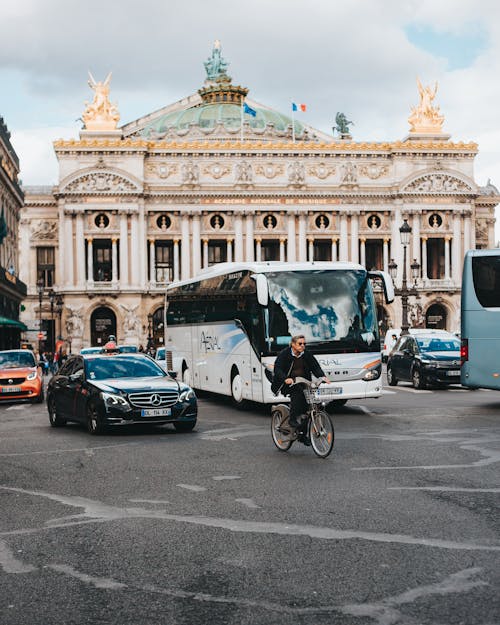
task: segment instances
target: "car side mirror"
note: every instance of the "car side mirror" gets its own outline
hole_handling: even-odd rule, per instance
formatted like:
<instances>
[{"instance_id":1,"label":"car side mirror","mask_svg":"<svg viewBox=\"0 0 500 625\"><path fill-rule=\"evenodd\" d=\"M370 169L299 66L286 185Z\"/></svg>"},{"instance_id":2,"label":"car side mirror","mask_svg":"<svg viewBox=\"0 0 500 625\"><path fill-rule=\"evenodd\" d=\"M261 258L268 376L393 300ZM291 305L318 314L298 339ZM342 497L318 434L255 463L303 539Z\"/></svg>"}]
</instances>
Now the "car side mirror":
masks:
<instances>
[{"instance_id":1,"label":"car side mirror","mask_svg":"<svg viewBox=\"0 0 500 625\"><path fill-rule=\"evenodd\" d=\"M69 378L72 382L77 382L83 380L83 370L80 370L70 375Z\"/></svg>"}]
</instances>

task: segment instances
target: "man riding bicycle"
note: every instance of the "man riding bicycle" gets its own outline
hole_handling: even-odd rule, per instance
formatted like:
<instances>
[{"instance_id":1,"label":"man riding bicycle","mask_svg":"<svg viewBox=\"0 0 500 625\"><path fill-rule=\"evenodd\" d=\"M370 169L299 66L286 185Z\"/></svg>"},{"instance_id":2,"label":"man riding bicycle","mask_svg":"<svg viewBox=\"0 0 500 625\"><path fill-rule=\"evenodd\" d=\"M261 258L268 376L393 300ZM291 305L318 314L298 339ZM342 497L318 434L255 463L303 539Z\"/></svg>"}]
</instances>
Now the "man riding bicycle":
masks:
<instances>
[{"instance_id":1,"label":"man riding bicycle","mask_svg":"<svg viewBox=\"0 0 500 625\"><path fill-rule=\"evenodd\" d=\"M300 426L299 418L307 412L308 406L302 387L298 385L294 385L297 377L301 377L310 381L312 375L321 379L325 382L330 383L314 355L306 349L306 343L304 335L297 335L292 337L290 346L282 350L278 355L274 364L273 379L271 387L274 394L290 395L290 412L289 423L291 427L296 428Z\"/></svg>"}]
</instances>

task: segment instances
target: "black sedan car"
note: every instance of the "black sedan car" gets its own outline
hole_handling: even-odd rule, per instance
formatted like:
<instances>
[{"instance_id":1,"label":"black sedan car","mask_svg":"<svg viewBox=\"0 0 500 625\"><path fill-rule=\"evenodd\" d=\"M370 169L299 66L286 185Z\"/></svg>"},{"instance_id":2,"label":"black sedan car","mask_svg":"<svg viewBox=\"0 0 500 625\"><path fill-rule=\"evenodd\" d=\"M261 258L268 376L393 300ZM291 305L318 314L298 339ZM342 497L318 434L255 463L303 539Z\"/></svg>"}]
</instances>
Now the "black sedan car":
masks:
<instances>
[{"instance_id":1,"label":"black sedan car","mask_svg":"<svg viewBox=\"0 0 500 625\"><path fill-rule=\"evenodd\" d=\"M453 383L460 383L460 340L452 334L442 332L438 334L422 334L401 336L388 357L387 366L387 377L389 386L394 386L400 381L411 381L415 388L422 389L429 385L445 385Z\"/></svg>"},{"instance_id":2,"label":"black sedan car","mask_svg":"<svg viewBox=\"0 0 500 625\"><path fill-rule=\"evenodd\" d=\"M49 382L47 390L47 402L50 424L54 427L62 426L71 421L84 423L91 434L98 434L109 426L140 424L161 424L172 423L177 431L191 431L197 422L197 401L194 391L188 386L173 379L151 358L143 354L108 353L104 354L83 354L71 356Z\"/></svg>"}]
</instances>

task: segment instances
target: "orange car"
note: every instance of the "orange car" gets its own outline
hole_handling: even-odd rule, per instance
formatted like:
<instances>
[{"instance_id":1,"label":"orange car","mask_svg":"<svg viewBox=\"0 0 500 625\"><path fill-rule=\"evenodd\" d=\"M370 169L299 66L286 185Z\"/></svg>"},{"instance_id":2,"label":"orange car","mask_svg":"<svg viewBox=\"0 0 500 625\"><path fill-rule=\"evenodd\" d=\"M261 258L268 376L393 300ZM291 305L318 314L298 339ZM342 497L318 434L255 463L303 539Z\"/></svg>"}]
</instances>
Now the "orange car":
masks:
<instances>
[{"instance_id":1,"label":"orange car","mask_svg":"<svg viewBox=\"0 0 500 625\"><path fill-rule=\"evenodd\" d=\"M34 402L42 402L44 399L44 394L42 376L42 368L38 366L33 352L25 349L12 350L0 351L0 401L11 401L20 399L25 400L30 400Z\"/></svg>"}]
</instances>

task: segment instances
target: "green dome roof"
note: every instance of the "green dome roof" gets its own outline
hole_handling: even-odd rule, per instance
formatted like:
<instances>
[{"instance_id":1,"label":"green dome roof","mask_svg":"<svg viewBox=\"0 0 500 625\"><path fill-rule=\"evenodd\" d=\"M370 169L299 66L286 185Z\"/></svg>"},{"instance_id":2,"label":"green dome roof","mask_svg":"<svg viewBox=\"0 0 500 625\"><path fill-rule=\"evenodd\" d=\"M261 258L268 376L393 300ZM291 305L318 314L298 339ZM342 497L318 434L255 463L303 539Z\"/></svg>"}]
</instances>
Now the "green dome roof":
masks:
<instances>
[{"instance_id":1,"label":"green dome roof","mask_svg":"<svg viewBox=\"0 0 500 625\"><path fill-rule=\"evenodd\" d=\"M147 137L151 132L161 134L165 133L171 128L176 131L188 130L191 125L196 125L202 129L211 130L218 124L223 124L227 130L238 130L241 125L241 108L237 104L225 103L209 103L179 111L170 112L160 117L148 125L141 131L141 135ZM275 111L251 106L256 112L255 116L244 113L244 122L248 122L249 126L257 131L264 131L268 123L272 123L276 131L285 133L292 124L292 118ZM295 119L295 133L300 136L303 132L304 126Z\"/></svg>"}]
</instances>

